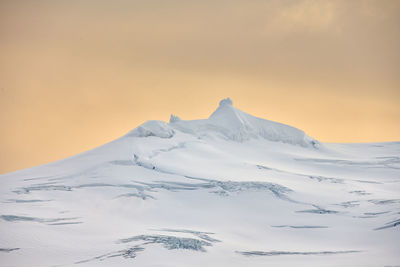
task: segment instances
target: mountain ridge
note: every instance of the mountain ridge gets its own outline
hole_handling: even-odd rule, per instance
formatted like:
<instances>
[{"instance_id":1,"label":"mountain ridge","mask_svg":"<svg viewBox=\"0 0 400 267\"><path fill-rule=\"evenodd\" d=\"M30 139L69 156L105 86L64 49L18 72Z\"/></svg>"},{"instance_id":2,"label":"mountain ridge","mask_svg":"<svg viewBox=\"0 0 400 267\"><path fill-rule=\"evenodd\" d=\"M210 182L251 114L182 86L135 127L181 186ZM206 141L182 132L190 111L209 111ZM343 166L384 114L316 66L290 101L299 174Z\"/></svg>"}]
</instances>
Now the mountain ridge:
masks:
<instances>
[{"instance_id":1,"label":"mountain ridge","mask_svg":"<svg viewBox=\"0 0 400 267\"><path fill-rule=\"evenodd\" d=\"M183 120L177 116L171 115L169 123L161 121L148 121L131 131L127 136L135 136L139 137L156 136L163 138L171 138L175 131L179 131L190 134L196 135L201 138L221 138L241 142L256 138L262 138L270 141L287 143L300 146L317 148L321 145L319 141L307 135L301 130L291 126L253 116L234 107L231 99L227 98L221 100L217 109L210 115L208 119L190 120Z\"/></svg>"},{"instance_id":2,"label":"mountain ridge","mask_svg":"<svg viewBox=\"0 0 400 267\"><path fill-rule=\"evenodd\" d=\"M184 121L173 115L171 123L149 120L126 135L99 147L62 160L0 176L0 266L32 266L32 262L41 266L179 266L289 266L357 266L370 267L399 262L398 248L400 215L400 142L356 144L337 144L325 143L318 148L283 142L281 133L278 141L273 139L270 131L266 139L262 131L280 129L293 140L293 136L304 142L304 132L292 127L254 117L233 107L232 102L226 98L207 120Z\"/></svg>"}]
</instances>

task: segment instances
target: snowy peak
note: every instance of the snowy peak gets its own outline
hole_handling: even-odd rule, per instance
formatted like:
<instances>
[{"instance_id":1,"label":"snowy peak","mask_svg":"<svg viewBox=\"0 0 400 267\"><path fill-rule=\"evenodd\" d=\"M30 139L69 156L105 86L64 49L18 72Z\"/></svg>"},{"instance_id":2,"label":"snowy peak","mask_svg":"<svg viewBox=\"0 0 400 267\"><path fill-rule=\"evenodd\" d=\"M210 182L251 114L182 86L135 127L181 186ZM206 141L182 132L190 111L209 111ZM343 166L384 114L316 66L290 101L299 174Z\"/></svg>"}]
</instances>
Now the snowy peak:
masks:
<instances>
[{"instance_id":1,"label":"snowy peak","mask_svg":"<svg viewBox=\"0 0 400 267\"><path fill-rule=\"evenodd\" d=\"M261 138L273 141L281 142L308 147L309 146L316 147L320 143L316 140L308 136L302 131L296 128L283 124L259 118L246 113L234 107L230 98L221 100L219 106L215 112L209 117L208 122L216 126L223 127L229 138L238 141L243 141L254 138Z\"/></svg>"},{"instance_id":2,"label":"snowy peak","mask_svg":"<svg viewBox=\"0 0 400 267\"><path fill-rule=\"evenodd\" d=\"M155 136L162 138L170 138L174 136L176 130L188 134L195 135L201 138L222 138L239 142L243 142L252 139L265 139L269 141L286 143L294 145L299 145L305 147L318 147L319 143L318 141L308 136L302 131L296 128L283 124L255 117L240 110L234 107L231 99L227 98L220 101L217 109L212 113L208 119L198 120L193 120L185 121L174 115L171 115L169 124L161 121L150 121L140 126L127 135L132 136L140 137Z\"/></svg>"},{"instance_id":3,"label":"snowy peak","mask_svg":"<svg viewBox=\"0 0 400 267\"><path fill-rule=\"evenodd\" d=\"M232 106L233 104L232 100L228 97L229 98L223 99L219 102L219 107L226 106Z\"/></svg>"},{"instance_id":4,"label":"snowy peak","mask_svg":"<svg viewBox=\"0 0 400 267\"><path fill-rule=\"evenodd\" d=\"M218 120L218 119L222 120L226 120L230 122L232 122L232 120L236 120L238 119L240 120L238 112L240 112L241 111L233 107L233 103L230 98L227 98L220 101L219 106L214 112L210 115L209 120Z\"/></svg>"}]
</instances>

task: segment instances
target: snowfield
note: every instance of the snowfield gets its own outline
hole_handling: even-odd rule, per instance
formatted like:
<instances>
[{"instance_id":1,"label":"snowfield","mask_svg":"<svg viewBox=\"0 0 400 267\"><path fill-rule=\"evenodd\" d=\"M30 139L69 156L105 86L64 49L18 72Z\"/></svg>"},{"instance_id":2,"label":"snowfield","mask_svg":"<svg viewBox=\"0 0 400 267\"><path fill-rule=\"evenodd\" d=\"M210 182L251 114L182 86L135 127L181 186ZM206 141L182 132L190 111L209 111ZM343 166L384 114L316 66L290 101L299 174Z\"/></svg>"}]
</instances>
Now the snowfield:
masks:
<instances>
[{"instance_id":1,"label":"snowfield","mask_svg":"<svg viewBox=\"0 0 400 267\"><path fill-rule=\"evenodd\" d=\"M255 117L233 107L231 99L224 99L209 119L186 121L172 115L170 122L148 121L119 139L95 149L57 162L0 176L0 266L259 266L400 266L400 142L352 144L338 144L322 143L293 127Z\"/></svg>"}]
</instances>

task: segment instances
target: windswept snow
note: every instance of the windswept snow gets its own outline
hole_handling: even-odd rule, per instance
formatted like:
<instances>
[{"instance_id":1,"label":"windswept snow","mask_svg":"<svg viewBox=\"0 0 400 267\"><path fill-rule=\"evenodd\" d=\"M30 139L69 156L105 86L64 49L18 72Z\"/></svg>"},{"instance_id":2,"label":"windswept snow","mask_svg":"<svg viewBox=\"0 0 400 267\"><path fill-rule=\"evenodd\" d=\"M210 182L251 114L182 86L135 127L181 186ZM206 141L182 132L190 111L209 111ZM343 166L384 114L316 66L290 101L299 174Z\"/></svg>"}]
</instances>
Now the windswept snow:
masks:
<instances>
[{"instance_id":1,"label":"windswept snow","mask_svg":"<svg viewBox=\"0 0 400 267\"><path fill-rule=\"evenodd\" d=\"M179 119L175 116L171 118L170 125L176 129L188 133L195 134L201 137L204 136L216 136L223 137L227 139L242 142L254 138L262 138L267 140L281 142L308 147L308 146L315 147L319 145L318 141L308 136L302 131L293 127L279 123L258 118L248 114L234 107L231 99L227 98L220 101L219 107L209 118L204 120L186 121Z\"/></svg>"},{"instance_id":2,"label":"windswept snow","mask_svg":"<svg viewBox=\"0 0 400 267\"><path fill-rule=\"evenodd\" d=\"M158 121L152 120L153 121L148 121L138 127L129 133L128 134L127 136L140 137L146 137L153 136L163 138L172 138L175 133L173 129L166 123L162 121Z\"/></svg>"},{"instance_id":3,"label":"windswept snow","mask_svg":"<svg viewBox=\"0 0 400 267\"><path fill-rule=\"evenodd\" d=\"M326 255L339 254L356 253L361 251L347 250L349 251L319 251L307 252L279 251L267 251L269 252L263 251L251 251L237 252L240 254L247 256L272 256L293 255Z\"/></svg>"},{"instance_id":4,"label":"windswept snow","mask_svg":"<svg viewBox=\"0 0 400 267\"><path fill-rule=\"evenodd\" d=\"M303 266L376 266L395 265L400 262L398 248L400 237L400 142L367 144L336 144L320 143L300 130L286 125L254 117L234 107L230 98L221 101L216 111L207 119L187 121L172 115L169 123L160 121L148 121L121 138L85 153L53 163L0 176L0 259L0 266L50 266Z\"/></svg>"}]
</instances>

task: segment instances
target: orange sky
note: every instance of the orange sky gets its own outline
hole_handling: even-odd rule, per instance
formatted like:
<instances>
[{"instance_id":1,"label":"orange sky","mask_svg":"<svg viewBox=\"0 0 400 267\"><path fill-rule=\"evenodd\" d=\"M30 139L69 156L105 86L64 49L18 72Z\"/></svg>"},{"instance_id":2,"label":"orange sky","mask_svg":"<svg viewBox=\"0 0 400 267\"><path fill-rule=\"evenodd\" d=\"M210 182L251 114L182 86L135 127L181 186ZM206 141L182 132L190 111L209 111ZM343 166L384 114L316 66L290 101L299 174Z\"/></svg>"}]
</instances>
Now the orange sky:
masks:
<instances>
[{"instance_id":1,"label":"orange sky","mask_svg":"<svg viewBox=\"0 0 400 267\"><path fill-rule=\"evenodd\" d=\"M206 118L217 107L219 99L230 96L237 107L251 114L297 127L319 140L330 142L368 142L400 140L400 1L313 1L309 0L293 1L223 1L133 0L27 1L1 0L0 8L0 173L28 167L70 156L113 140L148 119L168 120L170 112L184 119Z\"/></svg>"}]
</instances>

